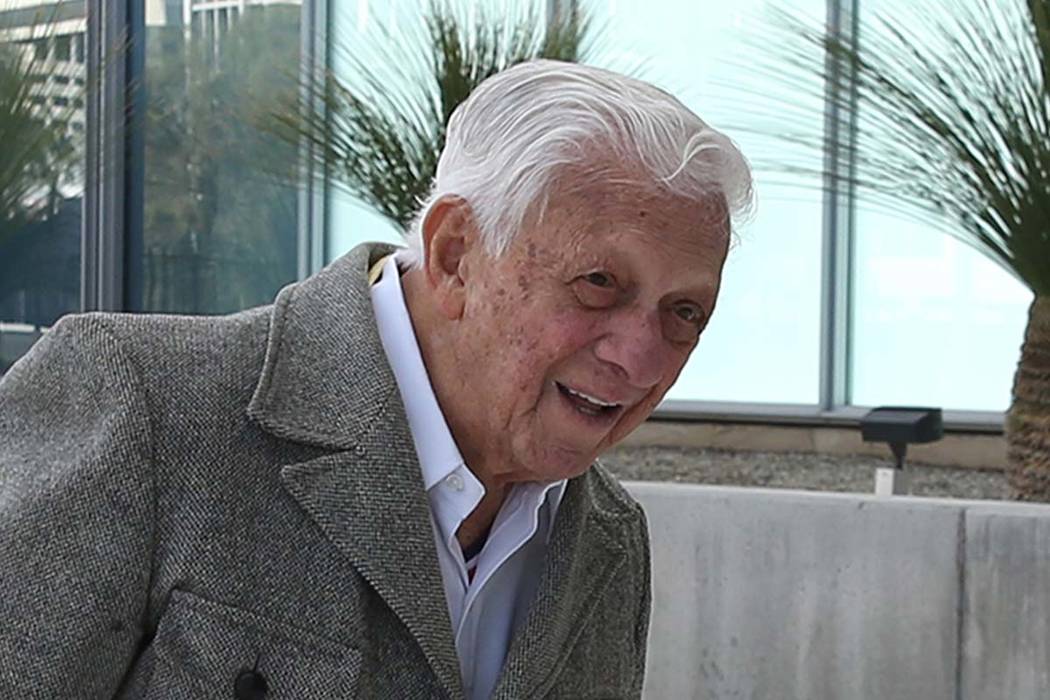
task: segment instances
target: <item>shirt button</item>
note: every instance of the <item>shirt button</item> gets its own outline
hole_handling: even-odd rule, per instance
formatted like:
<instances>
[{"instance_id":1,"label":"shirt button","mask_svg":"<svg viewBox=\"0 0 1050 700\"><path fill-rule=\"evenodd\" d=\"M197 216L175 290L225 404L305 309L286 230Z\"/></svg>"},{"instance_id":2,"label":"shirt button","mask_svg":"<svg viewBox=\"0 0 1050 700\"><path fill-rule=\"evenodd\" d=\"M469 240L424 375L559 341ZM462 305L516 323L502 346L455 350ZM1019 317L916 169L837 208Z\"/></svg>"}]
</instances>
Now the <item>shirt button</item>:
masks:
<instances>
[{"instance_id":1,"label":"shirt button","mask_svg":"<svg viewBox=\"0 0 1050 700\"><path fill-rule=\"evenodd\" d=\"M456 491L463 491L465 485L463 479L460 475L453 473L446 478L446 482L450 488Z\"/></svg>"}]
</instances>

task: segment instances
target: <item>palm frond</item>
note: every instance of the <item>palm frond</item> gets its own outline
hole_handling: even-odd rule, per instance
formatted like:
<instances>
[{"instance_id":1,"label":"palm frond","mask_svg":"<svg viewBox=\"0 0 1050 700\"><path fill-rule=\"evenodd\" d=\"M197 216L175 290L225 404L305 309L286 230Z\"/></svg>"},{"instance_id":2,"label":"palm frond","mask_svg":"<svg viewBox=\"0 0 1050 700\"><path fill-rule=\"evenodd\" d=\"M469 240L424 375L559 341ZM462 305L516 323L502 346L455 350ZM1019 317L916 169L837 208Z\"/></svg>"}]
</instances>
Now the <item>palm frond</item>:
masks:
<instances>
[{"instance_id":1,"label":"palm frond","mask_svg":"<svg viewBox=\"0 0 1050 700\"><path fill-rule=\"evenodd\" d=\"M785 85L818 97L830 83L843 119L856 115L856 141L845 146L855 168L851 172L815 170L771 159L758 163L760 169L822 177L841 186L854 187L869 200L889 208L906 210L976 247L1010 271L1037 294L1050 293L1050 0L934 0L896 7L862 20L857 43L828 37L822 28L807 24L785 12L775 13L773 23L774 41L763 35L763 46L777 46L766 69ZM773 131L783 143L815 150L824 148L823 140L789 117Z\"/></svg>"},{"instance_id":2,"label":"palm frond","mask_svg":"<svg viewBox=\"0 0 1050 700\"><path fill-rule=\"evenodd\" d=\"M528 3L496 15L480 8L459 7L435 0L420 23L397 30L383 25L336 48L334 53L346 66L347 81L331 71L307 80L296 99L287 99L264 116L261 127L290 143L309 143L314 165L334 182L404 229L428 192L445 139L445 127L452 112L485 79L508 66L537 57L579 61L589 48L589 22L579 11L544 20L537 8Z\"/></svg>"}]
</instances>

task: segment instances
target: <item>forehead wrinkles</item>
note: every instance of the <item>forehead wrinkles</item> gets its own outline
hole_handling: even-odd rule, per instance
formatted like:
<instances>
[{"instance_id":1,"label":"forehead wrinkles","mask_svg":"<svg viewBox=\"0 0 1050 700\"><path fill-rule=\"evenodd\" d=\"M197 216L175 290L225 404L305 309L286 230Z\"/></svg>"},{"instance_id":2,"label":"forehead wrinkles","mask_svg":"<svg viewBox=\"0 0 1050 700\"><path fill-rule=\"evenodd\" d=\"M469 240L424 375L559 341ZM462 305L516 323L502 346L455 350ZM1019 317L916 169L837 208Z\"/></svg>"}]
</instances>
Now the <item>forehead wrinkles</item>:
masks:
<instances>
[{"instance_id":1,"label":"forehead wrinkles","mask_svg":"<svg viewBox=\"0 0 1050 700\"><path fill-rule=\"evenodd\" d=\"M675 194L654 184L636 185L621 177L595 181L593 173L567 167L560 182L546 206L527 217L514 257L516 269L522 270L533 265L551 270L570 264L579 265L584 259L597 262L608 257L602 254L612 239L631 236L649 243L671 258L681 255L723 261L729 244L728 212L724 198L716 193L699 200Z\"/></svg>"},{"instance_id":2,"label":"forehead wrinkles","mask_svg":"<svg viewBox=\"0 0 1050 700\"><path fill-rule=\"evenodd\" d=\"M607 234L614 236L633 236L653 244L653 252L661 250L688 255L716 256L725 254L729 239L728 224L721 215L723 211L716 202L701 202L681 197L642 196L629 199L597 199L581 216L581 230L584 235Z\"/></svg>"},{"instance_id":3,"label":"forehead wrinkles","mask_svg":"<svg viewBox=\"0 0 1050 700\"><path fill-rule=\"evenodd\" d=\"M639 161L625 160L614 156L598 144L582 147L577 159L562 163L551 180L549 192L553 194L545 201L549 205L559 198L579 197L583 199L603 199L606 206L618 201L622 201L633 207L635 203L655 205L661 208L671 201L696 203L704 199L705 207L709 204L716 204L715 220L729 220L728 202L723 192L713 183L707 188L697 189L690 193L683 192L662 181Z\"/></svg>"},{"instance_id":4,"label":"forehead wrinkles","mask_svg":"<svg viewBox=\"0 0 1050 700\"><path fill-rule=\"evenodd\" d=\"M612 229L628 228L684 248L701 238L715 250L727 248L731 229L728 204L722 192L714 191L700 199L676 193L644 176L630 177L625 167L588 169L566 167L559 182L558 194L548 201L548 213L558 213L577 220L577 225L592 229L600 227Z\"/></svg>"}]
</instances>

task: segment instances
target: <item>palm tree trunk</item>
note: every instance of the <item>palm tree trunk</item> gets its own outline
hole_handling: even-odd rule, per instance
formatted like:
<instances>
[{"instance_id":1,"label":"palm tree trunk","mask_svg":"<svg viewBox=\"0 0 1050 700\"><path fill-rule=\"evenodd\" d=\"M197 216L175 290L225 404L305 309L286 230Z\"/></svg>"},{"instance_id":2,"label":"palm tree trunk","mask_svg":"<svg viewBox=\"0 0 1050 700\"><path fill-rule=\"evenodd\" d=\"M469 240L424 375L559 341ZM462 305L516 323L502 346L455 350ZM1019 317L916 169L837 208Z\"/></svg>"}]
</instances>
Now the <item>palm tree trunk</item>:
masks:
<instances>
[{"instance_id":1,"label":"palm tree trunk","mask_svg":"<svg viewBox=\"0 0 1050 700\"><path fill-rule=\"evenodd\" d=\"M1036 296L1031 306L1021 357L1015 377L1013 392L1013 402L1006 418L1006 435L1008 447L1008 475L1014 498L1018 500L1050 502L1050 296Z\"/></svg>"}]
</instances>

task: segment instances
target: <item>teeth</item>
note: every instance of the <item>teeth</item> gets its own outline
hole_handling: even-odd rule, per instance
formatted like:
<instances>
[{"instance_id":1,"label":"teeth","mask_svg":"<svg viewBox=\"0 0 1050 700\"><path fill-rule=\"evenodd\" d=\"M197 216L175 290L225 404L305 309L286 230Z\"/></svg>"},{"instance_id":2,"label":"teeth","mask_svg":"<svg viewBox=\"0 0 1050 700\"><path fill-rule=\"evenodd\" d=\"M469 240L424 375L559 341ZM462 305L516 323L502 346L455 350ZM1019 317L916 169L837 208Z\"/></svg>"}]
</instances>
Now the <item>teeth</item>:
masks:
<instances>
[{"instance_id":1,"label":"teeth","mask_svg":"<svg viewBox=\"0 0 1050 700\"><path fill-rule=\"evenodd\" d=\"M606 402L586 394L574 390L568 387L564 387L567 393L584 400L600 408L609 408L617 406L619 404Z\"/></svg>"}]
</instances>

